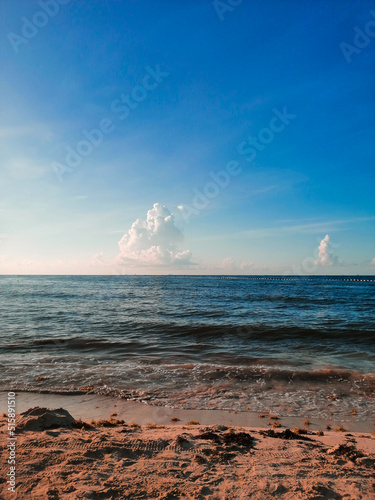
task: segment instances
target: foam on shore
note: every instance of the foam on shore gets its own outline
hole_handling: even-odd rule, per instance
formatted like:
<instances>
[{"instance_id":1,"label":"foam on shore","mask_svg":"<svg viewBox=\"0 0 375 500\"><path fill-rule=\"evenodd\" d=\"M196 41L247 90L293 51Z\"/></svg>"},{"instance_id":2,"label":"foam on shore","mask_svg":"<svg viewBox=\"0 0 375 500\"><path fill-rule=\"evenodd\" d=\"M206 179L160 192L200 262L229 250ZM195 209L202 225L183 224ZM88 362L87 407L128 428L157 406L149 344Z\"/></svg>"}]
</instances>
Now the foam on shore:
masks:
<instances>
[{"instance_id":1,"label":"foam on shore","mask_svg":"<svg viewBox=\"0 0 375 500\"><path fill-rule=\"evenodd\" d=\"M180 423L192 420L197 420L204 425L210 425L221 424L235 426L269 428L275 420L269 417L279 416L271 408L267 411L260 413L265 417L259 418L259 413L250 408L246 411L193 409L177 409L161 406L152 406L145 403L107 396L83 393L70 395L58 393L51 393L47 394L30 392L17 392L16 397L16 412L20 413L36 406L51 408L65 408L75 418L85 420L109 418L111 412L116 412L120 418L128 422L135 421L142 425L149 423L164 425L170 424L172 416L178 418ZM374 429L371 421L365 422L358 420L354 414L351 420L344 423L333 418L328 420L311 418L307 411L299 416L283 416L278 419L283 427L305 427L304 422L308 418L311 422L307 429L314 430L325 430L328 424L332 429L342 426L350 432L362 432L371 433ZM7 393L0 393L0 407L4 412L6 408Z\"/></svg>"}]
</instances>

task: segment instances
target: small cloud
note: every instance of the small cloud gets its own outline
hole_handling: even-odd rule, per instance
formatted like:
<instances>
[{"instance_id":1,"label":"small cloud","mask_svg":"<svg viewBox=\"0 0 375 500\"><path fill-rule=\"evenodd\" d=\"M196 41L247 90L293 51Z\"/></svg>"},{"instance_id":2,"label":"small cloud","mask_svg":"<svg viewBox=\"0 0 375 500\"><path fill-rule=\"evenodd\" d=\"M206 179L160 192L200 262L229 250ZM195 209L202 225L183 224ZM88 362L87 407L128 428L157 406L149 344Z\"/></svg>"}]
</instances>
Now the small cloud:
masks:
<instances>
[{"instance_id":1,"label":"small cloud","mask_svg":"<svg viewBox=\"0 0 375 500\"><path fill-rule=\"evenodd\" d=\"M94 266L101 265L105 264L103 252L98 252L92 256L89 263L91 265L89 266Z\"/></svg>"},{"instance_id":2,"label":"small cloud","mask_svg":"<svg viewBox=\"0 0 375 500\"><path fill-rule=\"evenodd\" d=\"M47 171L46 167L25 157L20 157L9 160L5 165L5 169L8 173L9 177L15 180L30 180L38 178L44 175Z\"/></svg>"},{"instance_id":3,"label":"small cloud","mask_svg":"<svg viewBox=\"0 0 375 500\"><path fill-rule=\"evenodd\" d=\"M226 257L222 262L219 267L219 268L224 270L225 272L238 273L245 274L251 270L253 271L254 269L254 264L252 263L240 262L236 261L231 257Z\"/></svg>"},{"instance_id":4,"label":"small cloud","mask_svg":"<svg viewBox=\"0 0 375 500\"><path fill-rule=\"evenodd\" d=\"M331 244L330 239L328 233L321 241L319 245L319 259L315 262L318 264L324 266L331 266L335 264L337 264L338 260L333 254L331 248Z\"/></svg>"},{"instance_id":5,"label":"small cloud","mask_svg":"<svg viewBox=\"0 0 375 500\"><path fill-rule=\"evenodd\" d=\"M44 125L32 124L33 125L22 126L6 127L0 128L0 140L4 139L7 141L12 139L16 139L18 140L22 137L28 137L34 139L38 139L44 141L50 141L54 135L49 127Z\"/></svg>"},{"instance_id":6,"label":"small cloud","mask_svg":"<svg viewBox=\"0 0 375 500\"><path fill-rule=\"evenodd\" d=\"M276 189L279 187L276 185L271 185L260 189L255 190L251 192L252 195L263 194Z\"/></svg>"},{"instance_id":7,"label":"small cloud","mask_svg":"<svg viewBox=\"0 0 375 500\"><path fill-rule=\"evenodd\" d=\"M373 258L371 264L372 265L374 265L375 267L375 258Z\"/></svg>"},{"instance_id":8,"label":"small cloud","mask_svg":"<svg viewBox=\"0 0 375 500\"><path fill-rule=\"evenodd\" d=\"M123 236L119 242L120 252L116 260L117 264L160 266L191 265L192 253L188 250L181 250L178 245L183 239L183 235L179 228L175 225L174 215L163 205L159 203L155 203L152 208L147 213L146 220L138 219L134 222L128 232Z\"/></svg>"}]
</instances>

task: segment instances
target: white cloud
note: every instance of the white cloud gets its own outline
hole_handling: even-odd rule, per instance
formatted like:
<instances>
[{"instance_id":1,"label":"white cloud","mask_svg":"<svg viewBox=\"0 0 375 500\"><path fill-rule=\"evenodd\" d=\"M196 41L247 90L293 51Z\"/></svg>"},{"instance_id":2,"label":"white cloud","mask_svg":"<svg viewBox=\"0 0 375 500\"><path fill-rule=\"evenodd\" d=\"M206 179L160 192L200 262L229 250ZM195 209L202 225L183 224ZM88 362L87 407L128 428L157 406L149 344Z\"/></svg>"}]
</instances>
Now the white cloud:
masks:
<instances>
[{"instance_id":1,"label":"white cloud","mask_svg":"<svg viewBox=\"0 0 375 500\"><path fill-rule=\"evenodd\" d=\"M235 274L240 272L241 274L245 274L249 272L250 270L254 272L254 264L252 263L240 262L236 261L231 257L226 257L222 262L219 267L220 268L224 270L222 271L229 272Z\"/></svg>"},{"instance_id":2,"label":"white cloud","mask_svg":"<svg viewBox=\"0 0 375 500\"><path fill-rule=\"evenodd\" d=\"M270 186L266 186L266 187L254 190L251 193L252 195L263 194L276 189L279 187L276 185L268 185Z\"/></svg>"},{"instance_id":3,"label":"white cloud","mask_svg":"<svg viewBox=\"0 0 375 500\"><path fill-rule=\"evenodd\" d=\"M338 258L334 257L331 249L331 245L329 235L327 234L321 241L319 247L319 258L316 262L321 265L324 266L330 266L336 263L337 259Z\"/></svg>"},{"instance_id":4,"label":"white cloud","mask_svg":"<svg viewBox=\"0 0 375 500\"><path fill-rule=\"evenodd\" d=\"M192 264L191 259L192 255L189 250L180 250L177 244L183 240L183 236L181 232L175 224L174 215L163 205L159 203L154 203L153 208L148 211L146 220L138 219L134 222L128 232L123 236L119 242L120 253L116 260L116 264L121 264L159 266L166 266L187 265Z\"/></svg>"},{"instance_id":5,"label":"white cloud","mask_svg":"<svg viewBox=\"0 0 375 500\"><path fill-rule=\"evenodd\" d=\"M47 167L43 166L41 163L37 162L25 157L14 157L5 164L4 170L7 171L9 177L14 180L29 180L38 178L44 175L48 171Z\"/></svg>"},{"instance_id":6,"label":"white cloud","mask_svg":"<svg viewBox=\"0 0 375 500\"><path fill-rule=\"evenodd\" d=\"M27 137L35 139L35 138L39 139L43 141L48 141L53 138L53 134L51 128L45 125L40 124L40 125L34 123L33 125L21 126L6 127L0 128L0 140L4 139L5 140L14 139L12 138L19 139L22 137Z\"/></svg>"},{"instance_id":7,"label":"white cloud","mask_svg":"<svg viewBox=\"0 0 375 500\"><path fill-rule=\"evenodd\" d=\"M371 264L372 265L374 265L375 267L375 258L373 258Z\"/></svg>"},{"instance_id":8,"label":"white cloud","mask_svg":"<svg viewBox=\"0 0 375 500\"><path fill-rule=\"evenodd\" d=\"M98 252L92 256L89 262L89 265L94 266L101 265L105 264L103 252Z\"/></svg>"}]
</instances>

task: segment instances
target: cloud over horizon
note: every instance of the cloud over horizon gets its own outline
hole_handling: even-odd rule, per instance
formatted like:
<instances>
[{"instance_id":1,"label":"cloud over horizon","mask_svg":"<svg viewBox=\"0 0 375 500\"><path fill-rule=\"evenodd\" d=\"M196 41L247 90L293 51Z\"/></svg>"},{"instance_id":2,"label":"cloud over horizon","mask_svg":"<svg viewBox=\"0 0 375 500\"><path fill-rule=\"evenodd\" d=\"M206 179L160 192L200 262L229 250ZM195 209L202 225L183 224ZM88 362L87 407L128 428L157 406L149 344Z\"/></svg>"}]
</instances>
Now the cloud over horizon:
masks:
<instances>
[{"instance_id":1,"label":"cloud over horizon","mask_svg":"<svg viewBox=\"0 0 375 500\"><path fill-rule=\"evenodd\" d=\"M254 271L254 265L253 263L243 262L239 262L235 260L231 257L226 257L221 263L219 266L220 269L223 269L224 272L228 272L236 274L237 273L245 274Z\"/></svg>"},{"instance_id":2,"label":"cloud over horizon","mask_svg":"<svg viewBox=\"0 0 375 500\"><path fill-rule=\"evenodd\" d=\"M330 238L328 234L326 234L326 235L321 241L319 245L319 259L315 262L323 266L331 266L337 263L337 257L334 256L331 249L331 245Z\"/></svg>"},{"instance_id":3,"label":"cloud over horizon","mask_svg":"<svg viewBox=\"0 0 375 500\"><path fill-rule=\"evenodd\" d=\"M175 225L175 220L174 216L167 207L159 203L155 203L152 208L147 213L146 220L138 219L134 222L128 232L123 236L119 242L120 252L116 259L117 264L157 266L184 266L194 264L191 262L192 254L189 250L181 250L178 245L183 239L183 235L179 228Z\"/></svg>"}]
</instances>

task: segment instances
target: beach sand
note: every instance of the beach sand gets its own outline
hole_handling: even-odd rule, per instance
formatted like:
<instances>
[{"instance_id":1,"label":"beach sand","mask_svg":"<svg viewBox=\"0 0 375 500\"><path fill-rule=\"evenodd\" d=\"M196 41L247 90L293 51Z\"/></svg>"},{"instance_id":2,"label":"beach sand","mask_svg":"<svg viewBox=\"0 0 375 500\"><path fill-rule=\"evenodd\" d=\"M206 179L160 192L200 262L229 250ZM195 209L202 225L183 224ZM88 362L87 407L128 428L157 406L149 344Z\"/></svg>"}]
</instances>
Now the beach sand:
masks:
<instances>
[{"instance_id":1,"label":"beach sand","mask_svg":"<svg viewBox=\"0 0 375 500\"><path fill-rule=\"evenodd\" d=\"M24 413L17 417L16 466L16 483L17 499L186 499L269 499L274 498L295 499L375 499L375 436L369 433L327 430L323 427L324 435L317 435L316 422L305 426L300 418L299 427L308 429L308 434L300 434L287 430L285 419L279 419L281 428L271 412L261 419L246 411L247 417L229 412L182 410L146 406L139 403L89 395L63 396L24 393L17 395L17 413ZM8 491L7 474L9 470L7 440L7 418L3 415L0 420L1 444L0 490L2 499L15 498L14 493ZM32 411L24 411L32 406L39 406ZM256 425L241 425L246 421Z\"/></svg>"}]
</instances>

